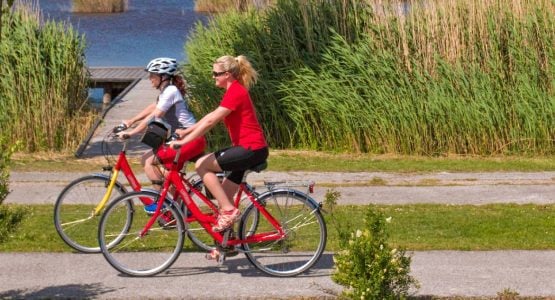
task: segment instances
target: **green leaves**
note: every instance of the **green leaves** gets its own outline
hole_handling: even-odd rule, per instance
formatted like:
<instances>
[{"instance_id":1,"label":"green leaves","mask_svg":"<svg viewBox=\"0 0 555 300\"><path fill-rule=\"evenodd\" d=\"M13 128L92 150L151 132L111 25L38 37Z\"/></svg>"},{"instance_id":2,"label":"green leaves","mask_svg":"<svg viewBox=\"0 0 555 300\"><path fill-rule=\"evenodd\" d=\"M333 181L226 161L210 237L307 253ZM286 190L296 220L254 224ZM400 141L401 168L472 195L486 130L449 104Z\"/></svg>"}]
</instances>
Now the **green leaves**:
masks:
<instances>
[{"instance_id":1,"label":"green leaves","mask_svg":"<svg viewBox=\"0 0 555 300\"><path fill-rule=\"evenodd\" d=\"M409 287L418 285L416 280L409 275L411 258L406 256L404 249L391 248L388 244L388 233L386 227L391 218L386 218L378 211L368 208L366 212L364 225L363 229L358 229L351 233L345 247L334 255L334 261L336 265L336 272L331 276L333 280L347 287L343 294L352 299L403 299L408 295ZM345 234L339 236L344 238Z\"/></svg>"}]
</instances>

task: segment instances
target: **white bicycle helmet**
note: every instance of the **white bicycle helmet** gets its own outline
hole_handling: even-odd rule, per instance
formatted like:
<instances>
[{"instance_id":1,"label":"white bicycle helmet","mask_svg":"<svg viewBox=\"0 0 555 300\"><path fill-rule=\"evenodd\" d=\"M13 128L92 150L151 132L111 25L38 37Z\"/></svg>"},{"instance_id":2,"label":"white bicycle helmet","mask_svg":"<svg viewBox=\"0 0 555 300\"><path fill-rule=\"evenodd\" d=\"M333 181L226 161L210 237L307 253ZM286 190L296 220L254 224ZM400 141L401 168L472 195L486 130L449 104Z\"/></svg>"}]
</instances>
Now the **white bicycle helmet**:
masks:
<instances>
[{"instance_id":1,"label":"white bicycle helmet","mask_svg":"<svg viewBox=\"0 0 555 300\"><path fill-rule=\"evenodd\" d=\"M171 76L177 73L178 69L178 67L176 59L163 57L161 58L156 58L150 61L146 67L145 66L145 71L162 75L166 74Z\"/></svg>"}]
</instances>

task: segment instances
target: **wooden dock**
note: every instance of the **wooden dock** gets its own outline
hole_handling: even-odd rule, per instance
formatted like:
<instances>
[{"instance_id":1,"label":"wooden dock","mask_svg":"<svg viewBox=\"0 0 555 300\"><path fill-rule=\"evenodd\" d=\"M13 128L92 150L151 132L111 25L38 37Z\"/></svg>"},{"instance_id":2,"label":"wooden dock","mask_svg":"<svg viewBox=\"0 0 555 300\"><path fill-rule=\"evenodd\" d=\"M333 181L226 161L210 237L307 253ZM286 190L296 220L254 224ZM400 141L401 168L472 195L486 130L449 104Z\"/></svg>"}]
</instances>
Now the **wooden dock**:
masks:
<instances>
[{"instance_id":1,"label":"wooden dock","mask_svg":"<svg viewBox=\"0 0 555 300\"><path fill-rule=\"evenodd\" d=\"M102 148L102 142L106 135L116 126L120 124L122 120L129 119L141 111L149 104L155 101L159 95L159 91L153 88L146 72L140 67L113 67L109 68L89 68L91 75L91 87L102 87L111 86L114 92L114 86L123 89L106 107L84 141L80 145L75 154L78 157L90 157L103 155ZM140 143L140 137L131 137L128 147L128 154L133 155L137 155L149 149L146 145ZM113 149L116 149L118 142L114 141ZM114 150L116 155L119 150Z\"/></svg>"},{"instance_id":2,"label":"wooden dock","mask_svg":"<svg viewBox=\"0 0 555 300\"><path fill-rule=\"evenodd\" d=\"M148 73L144 71L144 67L90 67L88 68L90 75L90 81L89 88L103 88L103 104L109 104L112 100L114 95L121 93L125 88L138 79L148 79Z\"/></svg>"}]
</instances>

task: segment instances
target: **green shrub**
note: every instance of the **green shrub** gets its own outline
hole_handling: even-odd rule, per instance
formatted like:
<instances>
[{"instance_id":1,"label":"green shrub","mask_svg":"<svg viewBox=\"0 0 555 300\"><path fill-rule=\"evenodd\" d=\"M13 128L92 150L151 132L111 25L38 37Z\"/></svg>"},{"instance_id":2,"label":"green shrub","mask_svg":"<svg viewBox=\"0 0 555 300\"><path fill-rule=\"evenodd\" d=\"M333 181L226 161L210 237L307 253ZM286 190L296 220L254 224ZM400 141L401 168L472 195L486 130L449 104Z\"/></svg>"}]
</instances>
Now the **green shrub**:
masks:
<instances>
[{"instance_id":1,"label":"green shrub","mask_svg":"<svg viewBox=\"0 0 555 300\"><path fill-rule=\"evenodd\" d=\"M7 196L9 192L9 168L10 160L11 156L16 149L18 144L11 144L8 140L4 135L0 135L0 205Z\"/></svg>"},{"instance_id":2,"label":"green shrub","mask_svg":"<svg viewBox=\"0 0 555 300\"><path fill-rule=\"evenodd\" d=\"M417 281L409 275L411 259L405 255L405 249L391 248L388 244L388 234L386 228L386 224L391 218L386 219L383 214L369 207L365 216L364 229L349 233L350 224L340 224L333 222L339 237L341 250L334 255L335 269L332 280L346 287L342 295L352 299L394 299L405 298L408 294L410 288L418 286ZM333 209L340 194L329 190L326 196L326 206L330 207L333 221Z\"/></svg>"},{"instance_id":3,"label":"green shrub","mask_svg":"<svg viewBox=\"0 0 555 300\"><path fill-rule=\"evenodd\" d=\"M8 143L6 137L0 134L0 242L4 241L8 237L9 233L15 230L23 218L25 214L24 210L21 208L12 208L1 205L9 192L9 165L11 156L15 150L17 145L15 145Z\"/></svg>"},{"instance_id":4,"label":"green shrub","mask_svg":"<svg viewBox=\"0 0 555 300\"><path fill-rule=\"evenodd\" d=\"M26 215L26 211L20 207L14 208L4 205L0 205L0 243L8 239L10 233L16 231L19 225Z\"/></svg>"}]
</instances>

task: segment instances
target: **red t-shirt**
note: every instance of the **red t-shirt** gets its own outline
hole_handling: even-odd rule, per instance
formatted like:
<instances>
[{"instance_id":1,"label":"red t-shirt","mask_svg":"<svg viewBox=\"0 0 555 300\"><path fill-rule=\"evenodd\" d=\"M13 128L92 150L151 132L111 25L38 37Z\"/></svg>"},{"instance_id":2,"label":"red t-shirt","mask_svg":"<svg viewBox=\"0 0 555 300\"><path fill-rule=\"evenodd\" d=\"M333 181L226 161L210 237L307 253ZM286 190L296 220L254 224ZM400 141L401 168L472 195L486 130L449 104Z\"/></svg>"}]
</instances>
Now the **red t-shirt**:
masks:
<instances>
[{"instance_id":1,"label":"red t-shirt","mask_svg":"<svg viewBox=\"0 0 555 300\"><path fill-rule=\"evenodd\" d=\"M257 118L255 109L247 89L237 81L234 81L224 95L222 100L220 106L231 110L232 112L224 118L224 123L228 130L233 146L241 146L247 149L256 150L267 147L266 139Z\"/></svg>"}]
</instances>

